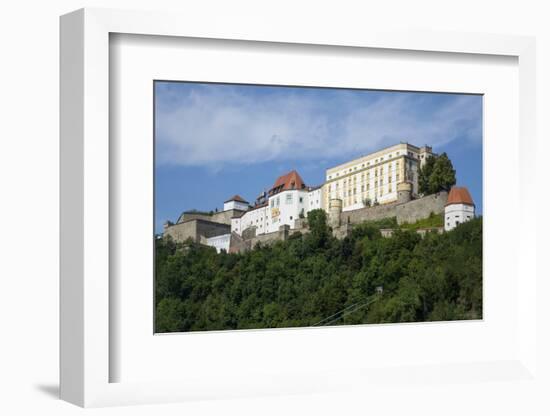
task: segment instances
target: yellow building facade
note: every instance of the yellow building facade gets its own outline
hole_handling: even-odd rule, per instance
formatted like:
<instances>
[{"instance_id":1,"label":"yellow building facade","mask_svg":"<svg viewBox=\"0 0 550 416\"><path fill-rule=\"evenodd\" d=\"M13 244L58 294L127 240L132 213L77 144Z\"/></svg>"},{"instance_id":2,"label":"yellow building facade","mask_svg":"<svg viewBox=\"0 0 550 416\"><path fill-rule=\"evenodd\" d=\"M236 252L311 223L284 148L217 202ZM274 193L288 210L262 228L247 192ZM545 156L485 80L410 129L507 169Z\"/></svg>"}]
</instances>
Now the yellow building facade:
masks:
<instances>
[{"instance_id":1,"label":"yellow building facade","mask_svg":"<svg viewBox=\"0 0 550 416\"><path fill-rule=\"evenodd\" d=\"M425 162L427 158L433 155L431 147L427 146L418 147L408 143L400 143L325 170L327 171L323 188L324 206L327 211L330 206L330 200L337 199L341 200L343 211L359 209L370 204L383 204L397 201L397 185L404 182L412 184L412 193L415 197L418 193L418 170Z\"/></svg>"}]
</instances>

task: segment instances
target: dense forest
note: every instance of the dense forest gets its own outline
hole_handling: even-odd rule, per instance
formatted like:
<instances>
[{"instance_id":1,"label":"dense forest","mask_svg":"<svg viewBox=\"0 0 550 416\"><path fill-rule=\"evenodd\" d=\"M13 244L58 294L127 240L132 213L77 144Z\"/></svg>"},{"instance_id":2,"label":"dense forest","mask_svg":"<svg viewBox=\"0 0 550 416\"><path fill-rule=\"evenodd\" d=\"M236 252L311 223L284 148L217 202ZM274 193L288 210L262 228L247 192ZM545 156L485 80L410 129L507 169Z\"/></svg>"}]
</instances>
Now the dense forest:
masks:
<instances>
[{"instance_id":1,"label":"dense forest","mask_svg":"<svg viewBox=\"0 0 550 416\"><path fill-rule=\"evenodd\" d=\"M316 210L308 213L309 234L293 234L290 239L267 246L258 245L253 250L240 254L216 253L216 249L189 242L181 244L162 237L156 240L155 321L157 332L169 332L306 326L423 321L478 319L482 317L482 218L477 218L443 234L429 233L423 238L410 226L399 229L391 237L383 238L378 230L396 225L394 218L379 222L365 223L354 228L350 236L342 240L335 239L327 225L325 211Z\"/></svg>"}]
</instances>

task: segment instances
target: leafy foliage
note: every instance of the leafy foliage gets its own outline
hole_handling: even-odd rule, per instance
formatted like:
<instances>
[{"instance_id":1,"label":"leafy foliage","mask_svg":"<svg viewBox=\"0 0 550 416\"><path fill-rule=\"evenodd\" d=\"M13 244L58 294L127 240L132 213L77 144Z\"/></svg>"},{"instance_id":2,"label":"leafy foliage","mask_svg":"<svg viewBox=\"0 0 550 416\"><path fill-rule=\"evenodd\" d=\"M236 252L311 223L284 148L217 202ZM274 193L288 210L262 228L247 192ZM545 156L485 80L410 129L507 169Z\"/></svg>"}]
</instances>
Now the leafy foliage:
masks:
<instances>
[{"instance_id":1,"label":"leafy foliage","mask_svg":"<svg viewBox=\"0 0 550 416\"><path fill-rule=\"evenodd\" d=\"M427 228L444 227L444 214L435 214L432 212L427 218L421 219L413 223L407 223L401 224L400 228L411 230L415 230L423 228Z\"/></svg>"},{"instance_id":2,"label":"leafy foliage","mask_svg":"<svg viewBox=\"0 0 550 416\"><path fill-rule=\"evenodd\" d=\"M258 245L253 250L240 254L216 253L214 248L200 245L191 241L181 244L166 238L156 240L155 323L157 332L310 326L351 305L364 301L375 293L377 287L382 286L383 292L374 303L346 315L334 324L348 324L474 319L482 317L482 219L477 218L443 234L428 233L423 239L413 230L396 230L391 238L382 238L379 229L395 226L395 218L356 226L349 237L337 241L331 234L323 210L308 212L309 234L294 234L289 240L269 245Z\"/></svg>"},{"instance_id":3,"label":"leafy foliage","mask_svg":"<svg viewBox=\"0 0 550 416\"><path fill-rule=\"evenodd\" d=\"M428 157L423 167L420 168L418 180L419 186L419 192L426 195L433 194L442 191L449 191L452 186L456 184L456 173L451 162L446 153L442 153L441 155Z\"/></svg>"}]
</instances>

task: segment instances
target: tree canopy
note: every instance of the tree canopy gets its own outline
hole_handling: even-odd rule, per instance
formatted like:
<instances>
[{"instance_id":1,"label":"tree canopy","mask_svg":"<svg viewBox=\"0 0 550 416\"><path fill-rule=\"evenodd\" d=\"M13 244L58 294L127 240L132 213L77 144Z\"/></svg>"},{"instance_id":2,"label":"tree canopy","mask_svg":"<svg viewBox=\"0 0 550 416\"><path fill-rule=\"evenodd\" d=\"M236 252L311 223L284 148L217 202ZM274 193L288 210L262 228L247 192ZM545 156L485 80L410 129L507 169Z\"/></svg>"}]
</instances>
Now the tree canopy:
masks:
<instances>
[{"instance_id":1,"label":"tree canopy","mask_svg":"<svg viewBox=\"0 0 550 416\"><path fill-rule=\"evenodd\" d=\"M449 191L452 186L456 184L456 173L451 161L445 152L440 155L427 157L424 166L420 168L418 181L419 185L419 192L426 195L433 194L442 191Z\"/></svg>"},{"instance_id":2,"label":"tree canopy","mask_svg":"<svg viewBox=\"0 0 550 416\"><path fill-rule=\"evenodd\" d=\"M258 245L251 250L240 254L216 253L216 249L191 242L175 243L168 238L156 239L155 322L156 332L166 332L311 326L351 305L364 303L383 286L383 293L367 307L356 309L331 325L350 324L474 319L482 318L482 219L476 218L445 234L429 233L423 238L412 230L396 230L392 237L384 238L379 231L392 221L365 223L355 227L350 236L340 240L335 239L330 232L324 211L317 210L307 214L310 233L294 235L286 241L280 241L270 245Z\"/></svg>"}]
</instances>

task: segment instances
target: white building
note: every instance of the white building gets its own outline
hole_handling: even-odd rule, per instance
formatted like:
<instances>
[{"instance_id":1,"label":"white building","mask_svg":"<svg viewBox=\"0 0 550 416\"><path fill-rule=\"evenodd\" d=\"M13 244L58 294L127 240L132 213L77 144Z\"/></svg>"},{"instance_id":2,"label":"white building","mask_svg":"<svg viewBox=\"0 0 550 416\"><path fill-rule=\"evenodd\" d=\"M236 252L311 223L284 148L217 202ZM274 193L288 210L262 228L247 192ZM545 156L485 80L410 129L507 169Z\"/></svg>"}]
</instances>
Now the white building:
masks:
<instances>
[{"instance_id":1,"label":"white building","mask_svg":"<svg viewBox=\"0 0 550 416\"><path fill-rule=\"evenodd\" d=\"M407 143L400 143L350 161L332 168L327 169L323 193L325 198L324 206L328 208L330 199L341 199L343 211L353 210L363 208L366 202L372 203L376 202L382 204L397 201L397 184L404 182L411 183L413 196L418 195L418 170L425 162L427 158L433 155L431 146L418 147Z\"/></svg>"},{"instance_id":2,"label":"white building","mask_svg":"<svg viewBox=\"0 0 550 416\"><path fill-rule=\"evenodd\" d=\"M229 253L229 251L231 234L225 234L221 235L212 237L206 239L206 245L214 247L219 254L222 249Z\"/></svg>"},{"instance_id":3,"label":"white building","mask_svg":"<svg viewBox=\"0 0 550 416\"><path fill-rule=\"evenodd\" d=\"M298 173L294 170L278 178L270 190L261 194L258 198L255 205L239 217L232 218L231 225L231 231L241 235L244 230L254 227L256 235L278 231L280 226L285 225L295 228L295 221L300 218L305 218L310 210L323 208L323 200L322 187L307 187Z\"/></svg>"},{"instance_id":4,"label":"white building","mask_svg":"<svg viewBox=\"0 0 550 416\"><path fill-rule=\"evenodd\" d=\"M472 219L475 217L475 205L467 188L463 187L453 187L449 193L447 202L445 208L445 223L444 225L445 231L449 231L455 228L459 224L463 223Z\"/></svg>"},{"instance_id":5,"label":"white building","mask_svg":"<svg viewBox=\"0 0 550 416\"><path fill-rule=\"evenodd\" d=\"M225 211L232 210L239 210L244 211L248 210L249 206L249 203L243 199L243 198L238 195L234 195L233 197L228 200L224 202L224 206L223 210Z\"/></svg>"}]
</instances>

